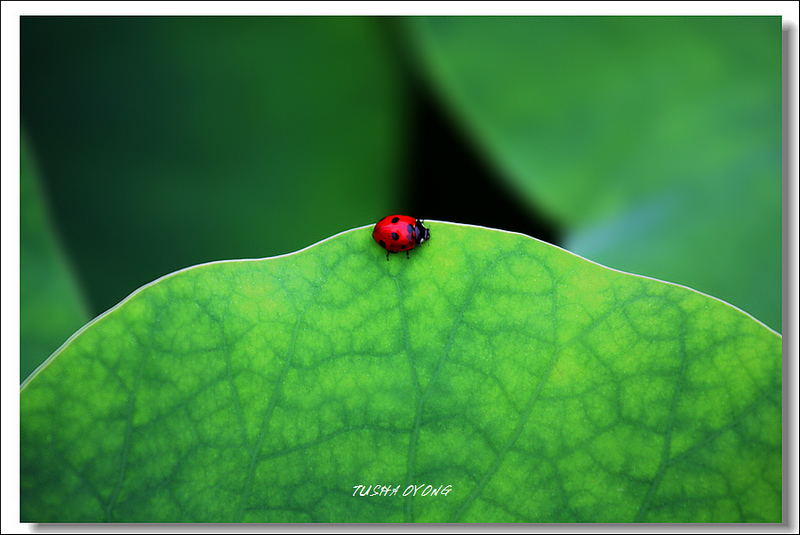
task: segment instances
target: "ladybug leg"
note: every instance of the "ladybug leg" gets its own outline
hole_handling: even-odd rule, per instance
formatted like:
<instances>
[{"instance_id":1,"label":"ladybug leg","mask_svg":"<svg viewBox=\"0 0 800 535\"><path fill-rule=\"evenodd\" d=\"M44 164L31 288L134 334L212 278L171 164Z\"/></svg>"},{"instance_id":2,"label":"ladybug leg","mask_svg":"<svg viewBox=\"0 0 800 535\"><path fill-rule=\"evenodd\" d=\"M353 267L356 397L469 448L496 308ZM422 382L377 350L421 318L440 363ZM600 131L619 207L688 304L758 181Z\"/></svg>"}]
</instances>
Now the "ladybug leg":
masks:
<instances>
[{"instance_id":1,"label":"ladybug leg","mask_svg":"<svg viewBox=\"0 0 800 535\"><path fill-rule=\"evenodd\" d=\"M386 257L387 262L389 259L389 253L387 250Z\"/></svg>"},{"instance_id":2,"label":"ladybug leg","mask_svg":"<svg viewBox=\"0 0 800 535\"><path fill-rule=\"evenodd\" d=\"M409 251L407 250L406 249L407 259L409 259Z\"/></svg>"}]
</instances>

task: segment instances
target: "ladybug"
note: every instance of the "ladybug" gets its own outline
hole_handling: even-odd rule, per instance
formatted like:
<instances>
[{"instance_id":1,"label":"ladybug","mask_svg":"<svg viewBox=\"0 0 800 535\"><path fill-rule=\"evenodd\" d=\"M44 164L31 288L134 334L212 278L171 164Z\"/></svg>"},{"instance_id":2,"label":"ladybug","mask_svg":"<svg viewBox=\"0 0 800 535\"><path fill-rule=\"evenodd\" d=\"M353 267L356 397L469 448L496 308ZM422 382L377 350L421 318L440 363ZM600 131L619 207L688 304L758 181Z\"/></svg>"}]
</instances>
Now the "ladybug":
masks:
<instances>
[{"instance_id":1,"label":"ladybug","mask_svg":"<svg viewBox=\"0 0 800 535\"><path fill-rule=\"evenodd\" d=\"M387 251L386 259L389 260L389 253L396 253L405 250L408 258L408 251L416 246L430 239L430 230L424 226L422 221L409 216L399 215L390 215L380 220L375 226L372 235L373 239Z\"/></svg>"}]
</instances>

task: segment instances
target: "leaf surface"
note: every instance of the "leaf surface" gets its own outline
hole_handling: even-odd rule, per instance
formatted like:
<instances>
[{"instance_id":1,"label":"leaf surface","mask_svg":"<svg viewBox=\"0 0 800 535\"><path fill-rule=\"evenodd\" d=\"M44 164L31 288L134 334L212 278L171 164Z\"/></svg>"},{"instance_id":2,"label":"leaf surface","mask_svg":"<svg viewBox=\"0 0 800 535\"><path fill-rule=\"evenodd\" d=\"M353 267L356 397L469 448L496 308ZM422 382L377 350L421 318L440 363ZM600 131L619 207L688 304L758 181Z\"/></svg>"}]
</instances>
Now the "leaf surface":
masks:
<instances>
[{"instance_id":1,"label":"leaf surface","mask_svg":"<svg viewBox=\"0 0 800 535\"><path fill-rule=\"evenodd\" d=\"M782 145L781 18L774 17L414 17L408 26L433 84L464 129L501 172L501 176L534 211L546 213L565 228L565 248L611 267L688 285L737 305L777 330L781 329L781 232Z\"/></svg>"},{"instance_id":2,"label":"leaf surface","mask_svg":"<svg viewBox=\"0 0 800 535\"><path fill-rule=\"evenodd\" d=\"M405 255L386 256L365 227L342 233L299 252L270 259L210 263L172 274L146 286L77 333L21 390L22 520L33 522L633 522L781 522L781 337L732 306L683 287L614 271L520 234L430 221L431 241ZM395 495L370 496L376 485L397 490Z\"/></svg>"}]
</instances>

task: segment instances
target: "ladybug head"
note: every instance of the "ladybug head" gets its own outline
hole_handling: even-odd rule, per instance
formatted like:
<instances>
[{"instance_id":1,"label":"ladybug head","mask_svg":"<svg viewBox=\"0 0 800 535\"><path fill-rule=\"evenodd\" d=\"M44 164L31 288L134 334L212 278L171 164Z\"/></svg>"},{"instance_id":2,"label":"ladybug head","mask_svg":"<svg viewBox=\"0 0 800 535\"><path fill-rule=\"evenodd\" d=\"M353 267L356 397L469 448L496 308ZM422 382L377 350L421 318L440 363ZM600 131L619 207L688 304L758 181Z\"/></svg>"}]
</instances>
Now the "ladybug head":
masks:
<instances>
[{"instance_id":1,"label":"ladybug head","mask_svg":"<svg viewBox=\"0 0 800 535\"><path fill-rule=\"evenodd\" d=\"M425 227L422 220L416 220L416 240L417 244L422 243L430 239L430 233L429 229Z\"/></svg>"}]
</instances>

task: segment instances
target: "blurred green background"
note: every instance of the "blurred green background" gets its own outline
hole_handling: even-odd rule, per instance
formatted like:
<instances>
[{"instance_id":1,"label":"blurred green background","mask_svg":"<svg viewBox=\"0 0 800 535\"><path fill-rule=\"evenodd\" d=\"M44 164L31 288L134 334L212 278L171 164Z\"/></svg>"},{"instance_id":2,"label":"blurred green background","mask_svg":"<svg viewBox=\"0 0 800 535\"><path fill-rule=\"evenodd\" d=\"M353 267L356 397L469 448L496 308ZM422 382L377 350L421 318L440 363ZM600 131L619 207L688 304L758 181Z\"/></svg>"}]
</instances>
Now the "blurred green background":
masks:
<instances>
[{"instance_id":1,"label":"blurred green background","mask_svg":"<svg viewBox=\"0 0 800 535\"><path fill-rule=\"evenodd\" d=\"M690 286L736 305L779 332L781 328L781 17L490 17L397 18L391 17L23 17L21 21L21 325L21 380L82 325L146 283L180 268L213 260L272 256L294 251L348 228L369 224L390 213L484 225L536 236L609 266Z\"/></svg>"}]
</instances>

